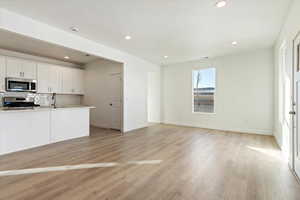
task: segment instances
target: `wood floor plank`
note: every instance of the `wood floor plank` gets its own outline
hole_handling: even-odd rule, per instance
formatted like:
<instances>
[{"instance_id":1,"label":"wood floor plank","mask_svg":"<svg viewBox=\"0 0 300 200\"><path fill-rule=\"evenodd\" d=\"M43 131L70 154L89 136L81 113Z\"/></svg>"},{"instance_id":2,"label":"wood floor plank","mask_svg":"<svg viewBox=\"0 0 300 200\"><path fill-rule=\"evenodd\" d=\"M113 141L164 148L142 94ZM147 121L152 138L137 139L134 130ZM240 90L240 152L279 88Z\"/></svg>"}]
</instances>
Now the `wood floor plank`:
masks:
<instances>
[{"instance_id":1,"label":"wood floor plank","mask_svg":"<svg viewBox=\"0 0 300 200\"><path fill-rule=\"evenodd\" d=\"M46 172L42 173L0 177L0 200L34 200L63 199L81 200L85 199L124 200L197 200L201 199L210 200L295 200L300 198L300 187L282 157L279 149L273 137L204 129L174 126L170 125L155 125L148 128L136 130L122 136L119 132L91 127L91 136L58 143L11 154L0 156L0 171L73 165L91 164L111 162L117 162L117 166L106 168L96 168Z\"/></svg>"}]
</instances>

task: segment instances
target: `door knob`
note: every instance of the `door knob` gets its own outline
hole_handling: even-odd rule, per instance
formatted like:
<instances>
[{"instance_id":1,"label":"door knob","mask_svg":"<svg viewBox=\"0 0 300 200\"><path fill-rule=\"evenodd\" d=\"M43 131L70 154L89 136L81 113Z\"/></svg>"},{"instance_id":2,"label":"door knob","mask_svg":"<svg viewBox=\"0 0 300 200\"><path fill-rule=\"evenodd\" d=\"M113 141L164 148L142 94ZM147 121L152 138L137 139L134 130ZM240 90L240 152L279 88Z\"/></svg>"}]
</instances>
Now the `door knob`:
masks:
<instances>
[{"instance_id":1,"label":"door knob","mask_svg":"<svg viewBox=\"0 0 300 200\"><path fill-rule=\"evenodd\" d=\"M112 106L112 103L110 103L110 106Z\"/></svg>"},{"instance_id":2,"label":"door knob","mask_svg":"<svg viewBox=\"0 0 300 200\"><path fill-rule=\"evenodd\" d=\"M291 115L295 115L297 113L294 111L290 111L289 114Z\"/></svg>"}]
</instances>

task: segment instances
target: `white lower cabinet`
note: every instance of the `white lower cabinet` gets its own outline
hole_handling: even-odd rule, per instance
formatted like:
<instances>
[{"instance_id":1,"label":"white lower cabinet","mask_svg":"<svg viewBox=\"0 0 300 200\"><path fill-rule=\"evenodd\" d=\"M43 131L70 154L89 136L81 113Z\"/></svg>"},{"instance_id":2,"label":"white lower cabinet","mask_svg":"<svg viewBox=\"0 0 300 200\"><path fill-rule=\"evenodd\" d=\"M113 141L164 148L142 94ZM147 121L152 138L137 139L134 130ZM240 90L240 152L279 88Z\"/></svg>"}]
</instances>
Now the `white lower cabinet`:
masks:
<instances>
[{"instance_id":1,"label":"white lower cabinet","mask_svg":"<svg viewBox=\"0 0 300 200\"><path fill-rule=\"evenodd\" d=\"M64 109L56 109L41 111L0 111L0 155L37 147L56 142L72 139L89 135L89 108L68 108Z\"/></svg>"},{"instance_id":2,"label":"white lower cabinet","mask_svg":"<svg viewBox=\"0 0 300 200\"><path fill-rule=\"evenodd\" d=\"M75 138L87 136L89 135L89 109L58 109L51 112L51 142L57 142Z\"/></svg>"},{"instance_id":3,"label":"white lower cabinet","mask_svg":"<svg viewBox=\"0 0 300 200\"><path fill-rule=\"evenodd\" d=\"M4 154L22 150L44 145L49 144L50 126L49 120L50 118L50 111L41 111L37 112L33 111L26 111L24 112L10 112L0 113L0 120L1 124L0 129L0 154Z\"/></svg>"}]
</instances>

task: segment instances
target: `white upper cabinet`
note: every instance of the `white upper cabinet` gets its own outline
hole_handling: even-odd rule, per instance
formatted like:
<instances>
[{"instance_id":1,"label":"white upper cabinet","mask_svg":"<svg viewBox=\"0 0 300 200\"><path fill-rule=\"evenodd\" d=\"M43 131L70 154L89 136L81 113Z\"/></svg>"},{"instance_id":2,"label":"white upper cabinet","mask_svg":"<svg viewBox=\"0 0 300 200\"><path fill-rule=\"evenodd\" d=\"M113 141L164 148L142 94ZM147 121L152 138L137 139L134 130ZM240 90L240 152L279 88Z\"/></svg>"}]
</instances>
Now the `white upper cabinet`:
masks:
<instances>
[{"instance_id":1,"label":"white upper cabinet","mask_svg":"<svg viewBox=\"0 0 300 200\"><path fill-rule=\"evenodd\" d=\"M5 91L5 77L17 78L32 79L37 79L37 87L38 93L48 93L69 94L84 95L84 70L73 68L59 66L51 64L41 63L12 57L8 57L0 56L0 91Z\"/></svg>"},{"instance_id":2,"label":"white upper cabinet","mask_svg":"<svg viewBox=\"0 0 300 200\"><path fill-rule=\"evenodd\" d=\"M37 85L38 93L50 93L49 78L49 73L50 65L45 64L41 63L38 63L37 72Z\"/></svg>"},{"instance_id":3,"label":"white upper cabinet","mask_svg":"<svg viewBox=\"0 0 300 200\"><path fill-rule=\"evenodd\" d=\"M73 81L74 93L77 94L84 94L84 70L81 70L77 69L75 70L74 71L74 76Z\"/></svg>"},{"instance_id":4,"label":"white upper cabinet","mask_svg":"<svg viewBox=\"0 0 300 200\"><path fill-rule=\"evenodd\" d=\"M36 76L37 68L37 63L32 61L24 60L22 62L22 66L23 78L30 79L37 79L37 74Z\"/></svg>"},{"instance_id":5,"label":"white upper cabinet","mask_svg":"<svg viewBox=\"0 0 300 200\"><path fill-rule=\"evenodd\" d=\"M61 70L62 68L58 66L48 64L40 63L39 62L37 70L38 88L38 93L61 93Z\"/></svg>"},{"instance_id":6,"label":"white upper cabinet","mask_svg":"<svg viewBox=\"0 0 300 200\"><path fill-rule=\"evenodd\" d=\"M5 83L6 71L5 58L4 56L0 56L0 92L4 92L5 90Z\"/></svg>"},{"instance_id":7,"label":"white upper cabinet","mask_svg":"<svg viewBox=\"0 0 300 200\"><path fill-rule=\"evenodd\" d=\"M84 71L79 69L69 68L65 68L63 69L62 70L62 92L65 94L74 94L83 95L84 93L84 88L83 84L84 80Z\"/></svg>"},{"instance_id":8,"label":"white upper cabinet","mask_svg":"<svg viewBox=\"0 0 300 200\"><path fill-rule=\"evenodd\" d=\"M67 94L72 94L73 92L73 78L74 74L73 73L73 69L69 68L63 68L62 71L62 93Z\"/></svg>"},{"instance_id":9,"label":"white upper cabinet","mask_svg":"<svg viewBox=\"0 0 300 200\"><path fill-rule=\"evenodd\" d=\"M53 65L54 66L50 67L49 77L51 92L54 93L61 93L62 91L62 67Z\"/></svg>"},{"instance_id":10,"label":"white upper cabinet","mask_svg":"<svg viewBox=\"0 0 300 200\"><path fill-rule=\"evenodd\" d=\"M27 60L10 57L7 57L6 59L6 63L7 77L20 78L30 79L34 79L38 78L36 76L37 65L36 62Z\"/></svg>"},{"instance_id":11,"label":"white upper cabinet","mask_svg":"<svg viewBox=\"0 0 300 200\"><path fill-rule=\"evenodd\" d=\"M22 78L22 60L15 58L11 57L7 57L6 60L7 77L20 78Z\"/></svg>"}]
</instances>

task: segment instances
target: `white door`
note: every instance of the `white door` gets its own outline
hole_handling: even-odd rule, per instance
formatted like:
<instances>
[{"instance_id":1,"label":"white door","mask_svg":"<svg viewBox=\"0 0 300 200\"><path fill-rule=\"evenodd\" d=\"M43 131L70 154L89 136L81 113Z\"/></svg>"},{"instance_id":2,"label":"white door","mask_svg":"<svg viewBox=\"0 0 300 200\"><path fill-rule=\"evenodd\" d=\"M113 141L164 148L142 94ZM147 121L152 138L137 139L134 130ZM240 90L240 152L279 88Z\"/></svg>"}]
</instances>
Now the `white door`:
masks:
<instances>
[{"instance_id":1,"label":"white door","mask_svg":"<svg viewBox=\"0 0 300 200\"><path fill-rule=\"evenodd\" d=\"M0 92L6 91L5 90L5 84L6 70L5 61L5 57L1 56L0 57Z\"/></svg>"},{"instance_id":2,"label":"white door","mask_svg":"<svg viewBox=\"0 0 300 200\"><path fill-rule=\"evenodd\" d=\"M110 118L111 122L111 126L110 128L118 130L121 130L122 122L122 74L120 73L111 73L109 79L110 77L109 91L110 95L110 104L109 102L110 110L110 114L111 114Z\"/></svg>"},{"instance_id":3,"label":"white door","mask_svg":"<svg viewBox=\"0 0 300 200\"><path fill-rule=\"evenodd\" d=\"M293 134L293 141L294 149L293 147L294 156L293 154L294 160L294 168L296 173L300 178L300 34L298 34L294 41L294 78L293 83L294 81L294 86L293 91L294 89L293 97L294 101L293 105L294 105L293 111L290 112L290 114L294 115L293 120L294 125Z\"/></svg>"}]
</instances>

